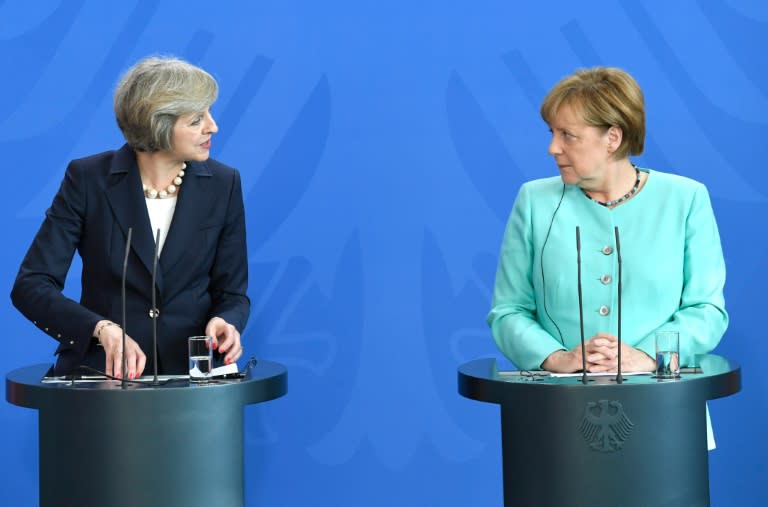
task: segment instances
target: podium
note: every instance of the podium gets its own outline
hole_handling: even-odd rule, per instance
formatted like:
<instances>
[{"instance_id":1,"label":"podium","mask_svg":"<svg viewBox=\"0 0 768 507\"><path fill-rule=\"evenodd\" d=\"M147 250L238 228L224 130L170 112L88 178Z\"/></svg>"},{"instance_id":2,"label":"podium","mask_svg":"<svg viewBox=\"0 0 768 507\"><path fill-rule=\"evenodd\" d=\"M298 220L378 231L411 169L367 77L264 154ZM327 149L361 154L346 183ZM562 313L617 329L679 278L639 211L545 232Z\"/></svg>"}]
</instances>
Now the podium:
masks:
<instances>
[{"instance_id":1,"label":"podium","mask_svg":"<svg viewBox=\"0 0 768 507\"><path fill-rule=\"evenodd\" d=\"M460 394L470 399L499 404L501 410L504 498L504 506L667 507L709 507L708 455L706 433L706 400L728 396L739 391L741 386L740 366L717 355L698 356L695 367L682 369L680 379L660 380L649 374L624 376L623 383L617 384L614 376L590 377L590 382L583 385L581 376L555 377L543 372L498 371L495 359L481 359L462 364L458 370L458 388Z\"/></svg>"},{"instance_id":2,"label":"podium","mask_svg":"<svg viewBox=\"0 0 768 507\"><path fill-rule=\"evenodd\" d=\"M41 381L50 365L36 365L15 370L6 375L6 398L11 404L39 410L39 461L40 505L44 507L65 506L185 507L244 506L243 406L281 397L287 391L287 371L281 364L260 360L248 370L245 378L202 385L190 384L186 377L169 380L166 384L128 383L124 389L119 381L49 383Z\"/></svg>"}]
</instances>

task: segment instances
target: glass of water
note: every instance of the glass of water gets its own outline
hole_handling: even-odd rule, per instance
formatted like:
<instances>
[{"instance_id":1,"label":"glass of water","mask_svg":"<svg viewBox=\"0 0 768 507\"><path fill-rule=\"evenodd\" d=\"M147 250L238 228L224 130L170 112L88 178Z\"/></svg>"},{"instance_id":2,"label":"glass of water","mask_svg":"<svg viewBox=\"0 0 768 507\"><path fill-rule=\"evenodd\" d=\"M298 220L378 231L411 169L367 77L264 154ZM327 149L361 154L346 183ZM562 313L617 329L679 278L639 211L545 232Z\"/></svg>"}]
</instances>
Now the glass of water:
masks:
<instances>
[{"instance_id":1,"label":"glass of water","mask_svg":"<svg viewBox=\"0 0 768 507\"><path fill-rule=\"evenodd\" d=\"M188 338L189 362L189 378L191 383L208 383L212 368L213 350L213 338L209 336L193 336Z\"/></svg>"},{"instance_id":2,"label":"glass of water","mask_svg":"<svg viewBox=\"0 0 768 507\"><path fill-rule=\"evenodd\" d=\"M656 355L656 377L662 379L671 379L678 378L680 374L679 341L679 332L675 331L660 331L655 333Z\"/></svg>"}]
</instances>

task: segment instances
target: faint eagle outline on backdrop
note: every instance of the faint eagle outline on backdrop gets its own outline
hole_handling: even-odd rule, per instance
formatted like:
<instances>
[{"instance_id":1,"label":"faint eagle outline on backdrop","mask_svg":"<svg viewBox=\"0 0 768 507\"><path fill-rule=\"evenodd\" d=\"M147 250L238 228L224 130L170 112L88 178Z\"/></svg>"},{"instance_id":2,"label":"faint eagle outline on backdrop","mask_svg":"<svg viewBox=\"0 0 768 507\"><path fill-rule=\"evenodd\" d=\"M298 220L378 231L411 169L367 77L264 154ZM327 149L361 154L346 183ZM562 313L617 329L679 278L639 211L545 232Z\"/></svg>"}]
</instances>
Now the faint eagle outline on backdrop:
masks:
<instances>
[{"instance_id":1,"label":"faint eagle outline on backdrop","mask_svg":"<svg viewBox=\"0 0 768 507\"><path fill-rule=\"evenodd\" d=\"M47 208L63 176L65 168L75 146L94 119L98 106L105 97L110 97L115 81L131 60L131 55L142 35L142 28L157 9L157 3L149 0L140 0L126 16L111 41L107 41L109 48L102 60L94 63L95 68L89 81L77 86L83 89L72 108L67 110L61 119L38 134L20 138L0 141L3 152L24 154L24 171L8 171L5 177L11 185L27 186L31 177L40 189L40 182L48 182L42 190L30 196L26 193L17 193L7 196L11 209L20 210L16 217L40 220L42 210ZM40 97L33 95L56 55L59 46L49 41L64 41L81 12L85 0L74 0L61 3L36 26L18 36L0 41L0 65L5 69L13 69L13 79L6 80L5 86L11 86L15 99L0 106L0 124L5 126L7 132L18 132L5 123L28 102L38 101L43 104L48 104L52 97ZM50 115L35 123L35 128L51 119ZM71 87L75 82L74 77L68 76ZM50 80L58 80L63 76L52 76ZM87 76L77 76L83 80Z\"/></svg>"}]
</instances>

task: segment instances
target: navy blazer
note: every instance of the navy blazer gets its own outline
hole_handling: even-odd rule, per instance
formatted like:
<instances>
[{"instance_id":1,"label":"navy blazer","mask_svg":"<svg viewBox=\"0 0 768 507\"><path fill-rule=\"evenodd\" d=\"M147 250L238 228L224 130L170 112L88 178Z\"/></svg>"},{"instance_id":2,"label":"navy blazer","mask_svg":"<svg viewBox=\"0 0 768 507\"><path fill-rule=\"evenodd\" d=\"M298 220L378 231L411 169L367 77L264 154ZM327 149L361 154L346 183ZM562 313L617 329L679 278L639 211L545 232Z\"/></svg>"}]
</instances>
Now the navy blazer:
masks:
<instances>
[{"instance_id":1,"label":"navy blazer","mask_svg":"<svg viewBox=\"0 0 768 507\"><path fill-rule=\"evenodd\" d=\"M126 277L126 333L136 341L147 356L146 371L151 371L152 355L151 280L155 245L135 154L127 144L120 149L72 161L59 190L20 268L11 295L13 304L38 327L58 341L56 374L67 374L81 365L104 369L106 356L91 335L97 322L104 319L122 323L121 283L128 228L133 230ZM210 158L207 162L188 162L171 224L157 267L156 284L158 355L159 371L170 375L188 371L186 340L188 336L204 334L206 324L213 316L219 316L242 332L250 312L250 303L246 293L248 276L244 209L239 172ZM81 297L79 303L63 296L62 289L76 249L82 260Z\"/></svg>"}]
</instances>

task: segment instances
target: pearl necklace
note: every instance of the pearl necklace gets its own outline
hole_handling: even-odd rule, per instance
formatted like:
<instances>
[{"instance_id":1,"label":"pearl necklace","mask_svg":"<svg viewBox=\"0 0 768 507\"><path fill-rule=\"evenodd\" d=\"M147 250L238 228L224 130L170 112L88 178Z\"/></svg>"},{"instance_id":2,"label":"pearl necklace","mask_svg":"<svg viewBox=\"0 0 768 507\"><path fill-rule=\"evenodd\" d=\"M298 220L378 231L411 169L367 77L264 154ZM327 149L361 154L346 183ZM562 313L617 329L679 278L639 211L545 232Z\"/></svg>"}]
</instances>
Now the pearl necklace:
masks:
<instances>
[{"instance_id":1,"label":"pearl necklace","mask_svg":"<svg viewBox=\"0 0 768 507\"><path fill-rule=\"evenodd\" d=\"M641 179L640 174L638 167L633 164L636 174L636 180L634 185L632 189L628 192L622 196L614 200L609 201L605 202L597 200L589 195L586 190L582 189L583 194L594 202L598 204L608 208L613 207L625 201L635 195L639 187Z\"/></svg>"},{"instance_id":2,"label":"pearl necklace","mask_svg":"<svg viewBox=\"0 0 768 507\"><path fill-rule=\"evenodd\" d=\"M172 197L177 191L179 186L182 184L185 173L186 163L183 163L180 171L169 186L162 190L159 191L154 188L150 187L143 183L142 185L145 197L151 199Z\"/></svg>"}]
</instances>

